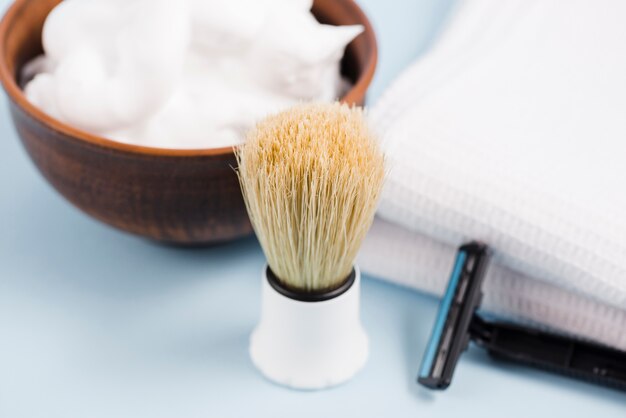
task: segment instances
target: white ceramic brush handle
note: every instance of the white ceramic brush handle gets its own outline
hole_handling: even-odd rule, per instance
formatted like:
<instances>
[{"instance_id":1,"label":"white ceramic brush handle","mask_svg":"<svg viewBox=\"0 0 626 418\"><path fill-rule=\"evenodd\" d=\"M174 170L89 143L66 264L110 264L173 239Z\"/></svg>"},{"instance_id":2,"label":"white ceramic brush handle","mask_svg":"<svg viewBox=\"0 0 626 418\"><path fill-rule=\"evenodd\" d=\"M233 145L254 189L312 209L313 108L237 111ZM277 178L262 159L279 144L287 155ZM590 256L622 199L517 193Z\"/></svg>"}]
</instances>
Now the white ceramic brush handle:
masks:
<instances>
[{"instance_id":1,"label":"white ceramic brush handle","mask_svg":"<svg viewBox=\"0 0 626 418\"><path fill-rule=\"evenodd\" d=\"M355 265L355 279L351 287L339 296L325 301L309 302L295 300L283 295L273 288L268 281L265 268L262 277L262 307L260 323L252 334L250 342L250 355L255 366L269 379L283 385L300 389L320 389L339 384L348 380L365 365L368 354L368 340L360 321L359 305L360 295L360 271Z\"/></svg>"}]
</instances>

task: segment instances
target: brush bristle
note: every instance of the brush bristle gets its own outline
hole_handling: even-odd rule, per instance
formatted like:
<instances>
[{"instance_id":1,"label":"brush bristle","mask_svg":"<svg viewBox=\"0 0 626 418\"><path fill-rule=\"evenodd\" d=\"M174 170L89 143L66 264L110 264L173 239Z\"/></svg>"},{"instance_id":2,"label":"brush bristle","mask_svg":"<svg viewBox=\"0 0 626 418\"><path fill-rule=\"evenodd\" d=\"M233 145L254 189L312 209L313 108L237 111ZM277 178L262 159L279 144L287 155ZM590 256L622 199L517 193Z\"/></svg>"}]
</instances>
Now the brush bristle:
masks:
<instances>
[{"instance_id":1,"label":"brush bristle","mask_svg":"<svg viewBox=\"0 0 626 418\"><path fill-rule=\"evenodd\" d=\"M250 219L270 267L282 284L291 289L304 292L317 292L335 289L341 285L350 274L358 251L373 220L385 173L384 158L377 141L365 124L363 110L336 103L300 105L261 121L247 136L245 144L236 150L239 178Z\"/></svg>"}]
</instances>

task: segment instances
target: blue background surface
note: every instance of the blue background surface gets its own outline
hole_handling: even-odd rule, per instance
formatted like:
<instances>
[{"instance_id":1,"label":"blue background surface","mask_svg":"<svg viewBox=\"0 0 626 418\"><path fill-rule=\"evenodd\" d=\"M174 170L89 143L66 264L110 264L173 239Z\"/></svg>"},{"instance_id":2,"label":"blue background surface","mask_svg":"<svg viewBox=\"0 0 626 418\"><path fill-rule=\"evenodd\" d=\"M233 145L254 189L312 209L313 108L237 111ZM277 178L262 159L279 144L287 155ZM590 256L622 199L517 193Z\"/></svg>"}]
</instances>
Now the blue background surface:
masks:
<instances>
[{"instance_id":1,"label":"blue background surface","mask_svg":"<svg viewBox=\"0 0 626 418\"><path fill-rule=\"evenodd\" d=\"M291 391L267 382L254 369L247 355L247 339L257 320L259 309L260 275L265 260L254 238L209 249L184 250L157 245L106 227L80 213L53 191L36 171L21 146L11 124L4 94L0 99L0 418L223 417L432 416L443 417L526 416L626 417L626 398L623 393L514 365L494 362L481 350L473 347L463 356L450 389L438 394L419 388L414 382L436 312L436 299L365 277L362 293L363 322L371 337L371 354L367 366L353 381L331 390L316 392ZM391 79L430 44L453 5L449 0L361 0L376 27L380 44L380 66L370 97L374 101ZM0 0L0 10L9 2Z\"/></svg>"}]
</instances>

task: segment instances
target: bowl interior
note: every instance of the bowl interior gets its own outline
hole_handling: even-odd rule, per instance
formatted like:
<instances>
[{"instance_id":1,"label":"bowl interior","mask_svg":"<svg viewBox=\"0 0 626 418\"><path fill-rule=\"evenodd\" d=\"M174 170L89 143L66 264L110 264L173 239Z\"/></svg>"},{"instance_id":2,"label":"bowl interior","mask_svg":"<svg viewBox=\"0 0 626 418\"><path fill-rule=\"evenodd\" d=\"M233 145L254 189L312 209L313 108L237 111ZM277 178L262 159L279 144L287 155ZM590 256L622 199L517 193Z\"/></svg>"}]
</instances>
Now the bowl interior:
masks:
<instances>
[{"instance_id":1,"label":"bowl interior","mask_svg":"<svg viewBox=\"0 0 626 418\"><path fill-rule=\"evenodd\" d=\"M7 31L5 39L1 39L4 64L7 68L12 78L12 82L18 83L20 70L26 62L43 52L41 40L41 34L44 22L51 9L58 4L62 0L42 0L38 1L31 1L21 7L17 4L12 7L15 8L14 16L8 18L11 12L8 12L6 17Z\"/></svg>"}]
</instances>

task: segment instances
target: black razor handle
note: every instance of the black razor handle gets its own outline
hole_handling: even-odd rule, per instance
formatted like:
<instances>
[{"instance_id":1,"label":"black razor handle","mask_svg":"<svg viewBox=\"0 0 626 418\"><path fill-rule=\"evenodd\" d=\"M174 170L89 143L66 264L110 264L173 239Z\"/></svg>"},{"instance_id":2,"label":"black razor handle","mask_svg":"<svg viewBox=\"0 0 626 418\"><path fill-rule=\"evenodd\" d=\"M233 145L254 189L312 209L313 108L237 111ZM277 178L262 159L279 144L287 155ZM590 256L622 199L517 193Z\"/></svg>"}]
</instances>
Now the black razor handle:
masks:
<instances>
[{"instance_id":1,"label":"black razor handle","mask_svg":"<svg viewBox=\"0 0 626 418\"><path fill-rule=\"evenodd\" d=\"M621 390L626 390L626 352L590 342L559 335L528 327L502 322L489 322L482 319L479 315L475 315L470 330L472 340L478 345L486 349L493 357L523 364Z\"/></svg>"}]
</instances>

